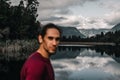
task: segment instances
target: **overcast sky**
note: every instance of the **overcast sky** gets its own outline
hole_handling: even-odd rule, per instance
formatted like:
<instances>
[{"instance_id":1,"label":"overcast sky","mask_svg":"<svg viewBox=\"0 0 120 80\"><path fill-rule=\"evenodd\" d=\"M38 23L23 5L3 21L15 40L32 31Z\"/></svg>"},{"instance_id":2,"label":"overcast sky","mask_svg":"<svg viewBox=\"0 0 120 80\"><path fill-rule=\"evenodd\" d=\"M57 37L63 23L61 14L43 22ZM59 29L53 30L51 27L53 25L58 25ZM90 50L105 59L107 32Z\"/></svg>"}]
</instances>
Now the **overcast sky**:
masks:
<instances>
[{"instance_id":1,"label":"overcast sky","mask_svg":"<svg viewBox=\"0 0 120 80\"><path fill-rule=\"evenodd\" d=\"M43 24L48 23L54 23L63 26L73 26L79 28L86 28L84 29L93 28L97 28L95 29L102 28L111 28L115 25L119 23L120 23L120 0L38 0L40 4L39 3L38 12L39 15L37 19ZM18 4L20 0L11 0L13 5L14 5Z\"/></svg>"}]
</instances>

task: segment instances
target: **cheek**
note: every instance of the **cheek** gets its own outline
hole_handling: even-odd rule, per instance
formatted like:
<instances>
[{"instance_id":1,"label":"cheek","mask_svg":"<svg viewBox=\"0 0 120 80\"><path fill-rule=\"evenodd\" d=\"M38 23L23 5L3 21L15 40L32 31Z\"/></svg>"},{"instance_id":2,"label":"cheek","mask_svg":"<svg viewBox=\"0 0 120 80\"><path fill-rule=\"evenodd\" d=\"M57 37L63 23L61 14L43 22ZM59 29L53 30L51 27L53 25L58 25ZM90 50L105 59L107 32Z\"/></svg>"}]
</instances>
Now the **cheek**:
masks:
<instances>
[{"instance_id":1,"label":"cheek","mask_svg":"<svg viewBox=\"0 0 120 80\"><path fill-rule=\"evenodd\" d=\"M51 42L47 42L46 41L45 46L49 48L51 46Z\"/></svg>"}]
</instances>

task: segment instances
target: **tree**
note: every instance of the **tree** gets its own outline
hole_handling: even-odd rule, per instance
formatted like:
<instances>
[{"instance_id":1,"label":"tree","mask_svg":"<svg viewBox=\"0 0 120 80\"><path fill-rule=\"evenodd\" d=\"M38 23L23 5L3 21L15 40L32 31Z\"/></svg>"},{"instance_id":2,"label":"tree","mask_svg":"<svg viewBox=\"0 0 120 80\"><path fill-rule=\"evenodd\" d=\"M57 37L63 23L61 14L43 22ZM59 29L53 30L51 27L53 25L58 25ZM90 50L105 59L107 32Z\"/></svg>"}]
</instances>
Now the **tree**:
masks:
<instances>
[{"instance_id":1,"label":"tree","mask_svg":"<svg viewBox=\"0 0 120 80\"><path fill-rule=\"evenodd\" d=\"M17 39L15 38L19 39L30 38L35 38L36 33L37 29L39 23L36 21L37 15L37 7L39 3L38 4L37 0L26 0L22 1L24 0L21 0L18 6L13 6L10 8L11 14L9 20L10 30L11 34L10 32L10 38L13 39ZM25 3L23 2L26 1L27 4L23 4Z\"/></svg>"},{"instance_id":2,"label":"tree","mask_svg":"<svg viewBox=\"0 0 120 80\"><path fill-rule=\"evenodd\" d=\"M6 27L8 23L8 19L10 12L9 13L10 5L9 0L0 0L0 29L2 29Z\"/></svg>"},{"instance_id":3,"label":"tree","mask_svg":"<svg viewBox=\"0 0 120 80\"><path fill-rule=\"evenodd\" d=\"M30 33L26 34L30 37L28 38L33 38L34 36L35 34L36 36L36 30L38 26L39 23L36 21L37 15L38 17L37 10L38 5L39 7L39 2L36 0L23 0L26 1L27 5L26 3L25 13L24 17L28 20L27 25L29 24L29 27L27 31ZM32 32L32 36L31 34Z\"/></svg>"}]
</instances>

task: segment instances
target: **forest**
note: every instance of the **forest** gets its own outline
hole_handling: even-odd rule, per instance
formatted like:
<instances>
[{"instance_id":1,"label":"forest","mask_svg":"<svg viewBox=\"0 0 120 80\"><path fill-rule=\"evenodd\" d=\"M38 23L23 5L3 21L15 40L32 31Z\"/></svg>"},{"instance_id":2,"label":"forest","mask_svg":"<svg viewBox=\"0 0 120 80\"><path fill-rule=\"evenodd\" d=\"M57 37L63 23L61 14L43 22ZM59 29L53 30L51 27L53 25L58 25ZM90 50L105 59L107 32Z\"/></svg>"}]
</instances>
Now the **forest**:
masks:
<instances>
[{"instance_id":1,"label":"forest","mask_svg":"<svg viewBox=\"0 0 120 80\"><path fill-rule=\"evenodd\" d=\"M61 41L66 42L109 42L117 44L120 43L120 30L113 32L110 31L106 33L101 32L101 34L98 34L94 36L83 38L82 38L79 36L77 37L73 35L74 36L66 38L64 35L61 40Z\"/></svg>"},{"instance_id":2,"label":"forest","mask_svg":"<svg viewBox=\"0 0 120 80\"><path fill-rule=\"evenodd\" d=\"M12 39L10 40L17 39L32 39L36 37L35 35L37 34L36 30L37 30L40 24L40 22L36 20L37 16L38 16L37 11L37 7L39 6L39 2L37 0L22 0L18 3L20 4L16 6L15 4L15 6L11 5L11 4L10 0L0 0L0 34L1 34L0 36L2 40ZM24 4L24 1L26 1L27 3L28 4Z\"/></svg>"}]
</instances>

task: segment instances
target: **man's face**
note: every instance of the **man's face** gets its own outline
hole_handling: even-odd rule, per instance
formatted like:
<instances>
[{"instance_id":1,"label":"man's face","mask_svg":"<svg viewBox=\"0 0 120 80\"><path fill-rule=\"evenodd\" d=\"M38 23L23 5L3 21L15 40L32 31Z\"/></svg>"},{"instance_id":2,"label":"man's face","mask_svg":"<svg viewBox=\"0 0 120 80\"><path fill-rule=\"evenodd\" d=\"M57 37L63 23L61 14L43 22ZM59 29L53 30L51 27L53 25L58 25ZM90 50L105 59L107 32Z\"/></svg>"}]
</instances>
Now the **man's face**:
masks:
<instances>
[{"instance_id":1,"label":"man's face","mask_svg":"<svg viewBox=\"0 0 120 80\"><path fill-rule=\"evenodd\" d=\"M48 53L50 54L48 55L51 55L55 53L58 45L60 41L60 33L57 29L53 28L49 28L51 29L48 29L43 39L42 38L42 43L41 44L44 50Z\"/></svg>"}]
</instances>

